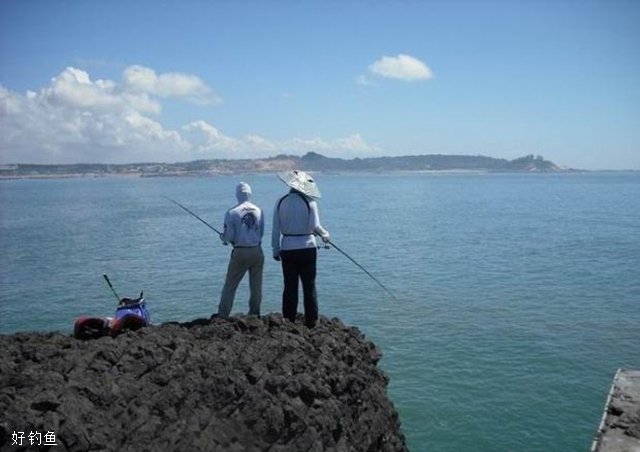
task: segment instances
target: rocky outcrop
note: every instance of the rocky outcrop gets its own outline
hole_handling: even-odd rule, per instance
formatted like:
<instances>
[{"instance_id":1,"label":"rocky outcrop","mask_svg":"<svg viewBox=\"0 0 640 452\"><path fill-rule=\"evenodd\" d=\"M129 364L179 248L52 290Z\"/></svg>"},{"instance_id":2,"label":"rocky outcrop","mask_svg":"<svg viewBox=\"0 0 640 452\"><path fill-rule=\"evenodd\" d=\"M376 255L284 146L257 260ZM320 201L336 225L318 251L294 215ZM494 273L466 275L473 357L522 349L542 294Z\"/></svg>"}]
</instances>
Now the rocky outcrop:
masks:
<instances>
[{"instance_id":1,"label":"rocky outcrop","mask_svg":"<svg viewBox=\"0 0 640 452\"><path fill-rule=\"evenodd\" d=\"M280 315L269 315L261 318L249 317L193 321L185 324L166 324L90 341L79 341L60 333L0 335L0 450L19 450L13 444L23 432L22 447L38 449L29 445L29 432L40 432L42 445L46 431L53 433L58 446L52 450L201 451L402 451L406 448L397 413L386 394L387 377L377 367L381 352L355 328L346 326L336 319L321 318L317 327L310 330L300 324L284 321Z\"/></svg>"},{"instance_id":2,"label":"rocky outcrop","mask_svg":"<svg viewBox=\"0 0 640 452\"><path fill-rule=\"evenodd\" d=\"M640 370L624 369L619 369L614 377L613 383L608 397L600 426L592 446L592 452L635 452L640 451Z\"/></svg>"}]
</instances>

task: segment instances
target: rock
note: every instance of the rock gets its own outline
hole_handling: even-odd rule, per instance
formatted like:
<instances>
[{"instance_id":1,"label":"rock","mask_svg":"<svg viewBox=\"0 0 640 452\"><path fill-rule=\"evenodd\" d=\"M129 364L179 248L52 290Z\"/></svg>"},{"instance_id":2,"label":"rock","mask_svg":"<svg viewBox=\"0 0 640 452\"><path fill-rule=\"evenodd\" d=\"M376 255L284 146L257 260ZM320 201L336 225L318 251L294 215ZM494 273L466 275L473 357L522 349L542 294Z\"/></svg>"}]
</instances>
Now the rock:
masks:
<instances>
[{"instance_id":1,"label":"rock","mask_svg":"<svg viewBox=\"0 0 640 452\"><path fill-rule=\"evenodd\" d=\"M0 451L12 450L13 433L26 432L22 447L29 446L28 432L54 432L59 451L102 450L195 450L282 451L299 450L322 451L407 451L397 412L386 394L387 377L377 366L382 352L356 328L345 326L340 320L321 317L316 327L312 329L286 321L278 313L262 317L240 316L227 319L199 319L183 324L171 323L84 342L62 334L23 333L0 337Z\"/></svg>"},{"instance_id":2,"label":"rock","mask_svg":"<svg viewBox=\"0 0 640 452\"><path fill-rule=\"evenodd\" d=\"M640 451L640 369L619 369L616 373L605 407L602 420L592 446L592 452L617 452Z\"/></svg>"}]
</instances>

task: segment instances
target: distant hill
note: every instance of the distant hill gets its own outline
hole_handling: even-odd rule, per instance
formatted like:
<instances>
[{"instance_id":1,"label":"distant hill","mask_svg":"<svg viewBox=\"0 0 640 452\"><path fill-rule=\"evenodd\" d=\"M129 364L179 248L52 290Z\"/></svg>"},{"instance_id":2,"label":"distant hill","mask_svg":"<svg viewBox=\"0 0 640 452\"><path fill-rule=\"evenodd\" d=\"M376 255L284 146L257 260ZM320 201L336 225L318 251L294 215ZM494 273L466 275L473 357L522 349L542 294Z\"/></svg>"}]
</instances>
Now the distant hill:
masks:
<instances>
[{"instance_id":1,"label":"distant hill","mask_svg":"<svg viewBox=\"0 0 640 452\"><path fill-rule=\"evenodd\" d=\"M285 155L278 155L274 157L254 159L220 159L173 163L94 164L39 165L35 164L16 164L0 166L0 178L49 177L70 177L120 175L126 175L147 177L232 174L251 172L276 172L295 168L309 171L350 172L421 171L449 171L454 170L508 172L558 172L567 171L540 156L529 155L512 160L501 159L483 156L445 155L441 154L347 159L327 157L317 153L309 152L303 156Z\"/></svg>"},{"instance_id":2,"label":"distant hill","mask_svg":"<svg viewBox=\"0 0 640 452\"><path fill-rule=\"evenodd\" d=\"M524 171L555 172L563 170L551 162L546 160L539 156L530 155L513 160L500 159L483 156L445 155L424 155L368 158L361 159L357 158L349 160L327 157L311 152L300 158L301 166L305 169L320 171L383 171L470 170L501 171Z\"/></svg>"}]
</instances>

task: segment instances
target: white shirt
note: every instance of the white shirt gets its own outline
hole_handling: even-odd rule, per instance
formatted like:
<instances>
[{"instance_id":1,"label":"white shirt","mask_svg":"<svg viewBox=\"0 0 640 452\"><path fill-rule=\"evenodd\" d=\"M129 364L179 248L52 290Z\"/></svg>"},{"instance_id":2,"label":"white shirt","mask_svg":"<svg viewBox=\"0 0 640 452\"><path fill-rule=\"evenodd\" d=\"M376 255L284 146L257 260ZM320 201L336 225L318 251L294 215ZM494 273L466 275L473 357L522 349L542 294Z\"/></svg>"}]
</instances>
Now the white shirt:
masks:
<instances>
[{"instance_id":1,"label":"white shirt","mask_svg":"<svg viewBox=\"0 0 640 452\"><path fill-rule=\"evenodd\" d=\"M327 231L321 226L319 218L317 203L313 199L306 198L306 203L302 194L295 192L291 192L278 200L274 210L272 234L272 245L274 256L281 250L289 250L311 248L316 248L316 242L314 233L324 237L329 235Z\"/></svg>"},{"instance_id":2,"label":"white shirt","mask_svg":"<svg viewBox=\"0 0 640 452\"><path fill-rule=\"evenodd\" d=\"M236 247L252 247L260 245L264 231L264 218L261 209L251 202L246 200L228 211L225 216L224 227L222 238L225 242L231 242Z\"/></svg>"}]
</instances>

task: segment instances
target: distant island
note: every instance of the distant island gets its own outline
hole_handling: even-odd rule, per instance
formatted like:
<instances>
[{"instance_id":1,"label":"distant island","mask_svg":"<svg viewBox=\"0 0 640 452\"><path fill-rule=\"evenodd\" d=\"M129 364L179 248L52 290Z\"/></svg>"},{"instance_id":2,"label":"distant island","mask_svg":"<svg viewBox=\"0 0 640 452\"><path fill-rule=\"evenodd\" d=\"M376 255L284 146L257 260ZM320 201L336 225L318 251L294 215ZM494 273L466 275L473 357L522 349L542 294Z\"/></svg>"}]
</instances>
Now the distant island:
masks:
<instances>
[{"instance_id":1,"label":"distant island","mask_svg":"<svg viewBox=\"0 0 640 452\"><path fill-rule=\"evenodd\" d=\"M512 160L495 158L478 155L443 155L439 154L345 159L328 157L314 152L310 152L302 156L280 154L274 157L250 159L214 159L175 163L88 164L18 164L0 165L0 178L90 177L97 177L114 175L146 177L177 176L207 176L244 173L268 173L296 169L319 172L375 172L398 171L478 171L501 172L564 172L573 170L561 168L540 156L529 155Z\"/></svg>"}]
</instances>

